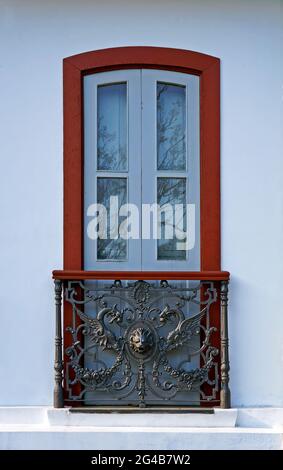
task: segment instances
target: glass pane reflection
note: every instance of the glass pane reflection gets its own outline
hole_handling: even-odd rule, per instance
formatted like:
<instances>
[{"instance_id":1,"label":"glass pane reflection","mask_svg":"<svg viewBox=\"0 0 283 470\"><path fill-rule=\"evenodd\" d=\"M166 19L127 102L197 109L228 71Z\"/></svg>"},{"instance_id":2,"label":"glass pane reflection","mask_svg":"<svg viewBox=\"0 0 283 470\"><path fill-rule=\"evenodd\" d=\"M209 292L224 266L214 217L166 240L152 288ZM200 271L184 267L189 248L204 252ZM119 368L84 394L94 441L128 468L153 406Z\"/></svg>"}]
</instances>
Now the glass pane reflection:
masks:
<instances>
[{"instance_id":1,"label":"glass pane reflection","mask_svg":"<svg viewBox=\"0 0 283 470\"><path fill-rule=\"evenodd\" d=\"M181 171L186 169L186 87L182 86L158 82L157 85L157 166L158 170L179 170Z\"/></svg>"},{"instance_id":2,"label":"glass pane reflection","mask_svg":"<svg viewBox=\"0 0 283 470\"><path fill-rule=\"evenodd\" d=\"M97 170L127 171L127 83L117 83L115 84L98 86L97 91Z\"/></svg>"},{"instance_id":3,"label":"glass pane reflection","mask_svg":"<svg viewBox=\"0 0 283 470\"><path fill-rule=\"evenodd\" d=\"M97 238L97 260L125 260L127 257L127 240L122 239L119 235L117 239L111 239L110 234L114 232L116 222L121 223L121 217L117 218L119 209L122 205L127 203L127 178L113 178L99 177L97 180L97 202L105 206L107 213L107 239ZM115 209L115 204L112 206L110 215L110 197L116 197L117 204Z\"/></svg>"},{"instance_id":4,"label":"glass pane reflection","mask_svg":"<svg viewBox=\"0 0 283 470\"><path fill-rule=\"evenodd\" d=\"M157 260L186 260L186 251L177 249L177 242L180 241L184 242L186 240L177 240L175 232L176 228L185 231L186 229L186 178L171 178L159 177L157 180L157 202L161 208L168 204L172 205L174 219L172 219L170 212L168 212L166 217L166 212L161 211L161 239L157 241ZM165 232L166 224L173 225L173 239L165 239ZM179 220L174 209L176 204L183 204L183 211Z\"/></svg>"}]
</instances>

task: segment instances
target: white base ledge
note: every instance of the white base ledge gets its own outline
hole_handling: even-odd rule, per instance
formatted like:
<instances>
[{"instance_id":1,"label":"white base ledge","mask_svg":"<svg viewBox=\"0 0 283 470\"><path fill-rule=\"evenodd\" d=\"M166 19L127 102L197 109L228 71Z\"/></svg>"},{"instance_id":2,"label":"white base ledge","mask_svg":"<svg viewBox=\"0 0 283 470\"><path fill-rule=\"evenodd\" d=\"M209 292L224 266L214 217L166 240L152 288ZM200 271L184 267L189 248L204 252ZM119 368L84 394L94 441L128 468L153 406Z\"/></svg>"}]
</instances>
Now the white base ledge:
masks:
<instances>
[{"instance_id":1,"label":"white base ledge","mask_svg":"<svg viewBox=\"0 0 283 470\"><path fill-rule=\"evenodd\" d=\"M114 412L108 413L96 413L72 412L68 409L47 409L48 422L52 425L77 426L95 426L124 427L165 427L169 428L182 427L234 427L236 422L237 414L237 409L224 410L220 409L215 409L214 413L209 414L205 413L168 413L164 412L162 413L148 412L138 413L132 412L127 414Z\"/></svg>"},{"instance_id":2,"label":"white base ledge","mask_svg":"<svg viewBox=\"0 0 283 470\"><path fill-rule=\"evenodd\" d=\"M67 426L21 426L12 426L2 427L0 431L0 448L6 450L35 450L39 449L54 450L151 450L230 450L276 450L281 449L282 437L281 433L273 429L249 428L189 428L157 427L153 428L133 427L129 428L121 427L105 427Z\"/></svg>"},{"instance_id":3,"label":"white base ledge","mask_svg":"<svg viewBox=\"0 0 283 470\"><path fill-rule=\"evenodd\" d=\"M227 449L275 450L282 448L283 423L283 408L259 408L233 409L227 410L215 409L213 414L201 413L133 413L101 413L70 412L69 408L61 409L55 409L48 407L0 407L0 449L26 449L31 450L42 449L67 450L76 449L91 450L130 449L191 450L198 449L202 450Z\"/></svg>"}]
</instances>

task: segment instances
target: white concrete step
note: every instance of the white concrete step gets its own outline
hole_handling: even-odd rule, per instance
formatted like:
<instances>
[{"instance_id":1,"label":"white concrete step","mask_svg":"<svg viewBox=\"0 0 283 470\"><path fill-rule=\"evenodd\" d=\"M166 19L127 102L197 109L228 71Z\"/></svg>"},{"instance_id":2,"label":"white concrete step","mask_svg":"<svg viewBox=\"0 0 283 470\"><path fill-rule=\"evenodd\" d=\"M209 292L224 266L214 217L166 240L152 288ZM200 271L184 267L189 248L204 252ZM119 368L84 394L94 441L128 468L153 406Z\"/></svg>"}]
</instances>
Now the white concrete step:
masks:
<instances>
[{"instance_id":1,"label":"white concrete step","mask_svg":"<svg viewBox=\"0 0 283 470\"><path fill-rule=\"evenodd\" d=\"M0 450L35 450L39 449L48 450L128 450L174 450L233 450L276 450L281 449L282 441L282 434L279 430L264 428L202 428L180 427L124 427L74 426L14 425L1 425L0 430Z\"/></svg>"},{"instance_id":2,"label":"white concrete step","mask_svg":"<svg viewBox=\"0 0 283 470\"><path fill-rule=\"evenodd\" d=\"M108 422L110 426L127 426L131 425L140 426L148 426L163 425L167 426L216 427L231 427L235 426L242 427L283 427L283 408L242 408L226 410L214 409L214 414L198 413L76 413L70 412L68 408L60 409L54 409L51 407L29 406L23 407L19 406L17 407L0 407L0 424L40 424L61 425L104 425Z\"/></svg>"},{"instance_id":3,"label":"white concrete step","mask_svg":"<svg viewBox=\"0 0 283 470\"><path fill-rule=\"evenodd\" d=\"M140 413L134 412L127 413L109 412L90 413L74 411L66 409L47 409L47 418L50 425L81 426L123 427L177 427L214 427L234 427L237 419L237 409L232 409L226 410L220 409L216 409L211 413L203 413L199 412L187 413L179 413L172 412L166 413L144 412Z\"/></svg>"},{"instance_id":4,"label":"white concrete step","mask_svg":"<svg viewBox=\"0 0 283 470\"><path fill-rule=\"evenodd\" d=\"M238 409L232 409L226 410L220 409L213 409L211 413L197 412L190 413L174 412L157 412L141 412L143 413L129 412L125 413L115 412L73 412L68 408L60 409L56 409L49 407L0 407L0 425L11 424L21 425L22 424L40 425L41 424L55 426L82 426L137 427L154 427L158 426L173 427L234 427L237 419Z\"/></svg>"},{"instance_id":5,"label":"white concrete step","mask_svg":"<svg viewBox=\"0 0 283 470\"><path fill-rule=\"evenodd\" d=\"M197 449L247 449L256 450L281 449L282 445L283 421L283 408L264 408L223 410L215 409L213 413L134 413L98 413L72 412L68 409L62 409L56 410L50 407L0 407L0 449L83 449L87 450L130 449L192 450Z\"/></svg>"}]
</instances>

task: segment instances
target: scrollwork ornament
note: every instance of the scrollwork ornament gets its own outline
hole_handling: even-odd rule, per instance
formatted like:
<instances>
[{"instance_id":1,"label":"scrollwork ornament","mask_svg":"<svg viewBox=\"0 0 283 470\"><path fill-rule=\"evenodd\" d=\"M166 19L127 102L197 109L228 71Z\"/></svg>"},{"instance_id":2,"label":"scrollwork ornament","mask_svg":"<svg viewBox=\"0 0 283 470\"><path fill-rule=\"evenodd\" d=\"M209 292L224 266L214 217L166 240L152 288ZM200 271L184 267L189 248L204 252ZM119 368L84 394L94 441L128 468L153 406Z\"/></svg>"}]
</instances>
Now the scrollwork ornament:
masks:
<instances>
[{"instance_id":1,"label":"scrollwork ornament","mask_svg":"<svg viewBox=\"0 0 283 470\"><path fill-rule=\"evenodd\" d=\"M216 329L210 322L210 307L216 300L216 290L211 282L202 282L192 288L172 285L167 281L161 281L159 285L143 281L128 283L117 280L111 285L92 287L80 282L69 281L65 293L65 299L71 304L73 312L72 323L66 328L72 339L72 343L65 352L69 359L67 366L69 372L67 378L69 400L84 400L86 395L93 394L94 400L98 392L114 401L116 396L121 402L136 404L142 407L158 400L162 403L166 400L173 403L178 394L200 393L202 400L214 399L218 389L217 349L210 344ZM74 393L72 387L79 384L82 389L79 396ZM206 395L202 388L204 384L211 389L210 395ZM195 367L190 361L197 357L199 365ZM85 363L86 354L89 358L93 352L95 358ZM176 358L180 356L180 366L176 365ZM186 350L188 359L182 358ZM78 295L79 289L84 295ZM60 366L58 363L58 378Z\"/></svg>"}]
</instances>

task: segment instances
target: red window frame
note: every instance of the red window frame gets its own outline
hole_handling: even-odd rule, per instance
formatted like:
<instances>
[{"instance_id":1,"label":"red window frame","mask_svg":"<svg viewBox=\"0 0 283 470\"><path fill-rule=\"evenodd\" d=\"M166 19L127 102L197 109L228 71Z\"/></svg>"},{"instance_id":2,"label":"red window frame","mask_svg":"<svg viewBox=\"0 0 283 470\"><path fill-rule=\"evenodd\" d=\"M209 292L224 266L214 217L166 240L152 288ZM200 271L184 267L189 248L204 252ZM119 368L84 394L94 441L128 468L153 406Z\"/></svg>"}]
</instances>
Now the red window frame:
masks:
<instances>
[{"instance_id":1,"label":"red window frame","mask_svg":"<svg viewBox=\"0 0 283 470\"><path fill-rule=\"evenodd\" d=\"M119 47L88 52L65 58L63 62L64 152L64 270L83 270L83 183L84 150L83 145L83 77L88 74L120 69L147 68L168 70L198 75L200 79L200 252L200 271L220 271L221 257L220 222L220 60L215 57L201 53L178 49L139 46L137 47Z\"/></svg>"}]
</instances>

